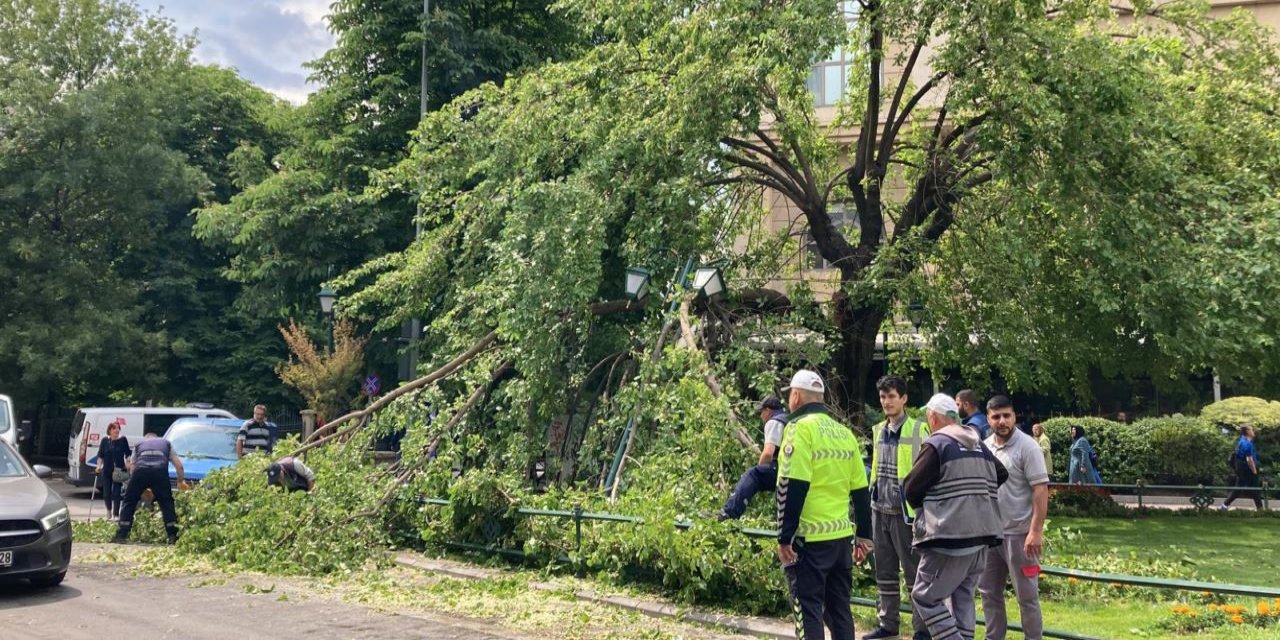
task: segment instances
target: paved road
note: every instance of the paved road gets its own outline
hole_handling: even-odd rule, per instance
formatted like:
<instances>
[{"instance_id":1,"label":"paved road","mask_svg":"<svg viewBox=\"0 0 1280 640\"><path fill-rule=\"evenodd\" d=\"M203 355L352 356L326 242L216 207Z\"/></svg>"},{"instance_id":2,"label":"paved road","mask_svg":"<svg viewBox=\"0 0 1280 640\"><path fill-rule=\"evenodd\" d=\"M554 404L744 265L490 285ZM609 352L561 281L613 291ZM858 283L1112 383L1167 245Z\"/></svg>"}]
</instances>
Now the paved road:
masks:
<instances>
[{"instance_id":1,"label":"paved road","mask_svg":"<svg viewBox=\"0 0 1280 640\"><path fill-rule=\"evenodd\" d=\"M173 578L129 577L126 564L86 564L74 562L62 587L40 591L19 583L0 583L0 636L7 640L99 640L119 638L247 639L288 638L331 639L394 637L398 638L508 640L519 637L474 621L417 615L384 615L350 604L288 591L283 587L270 593L249 593L239 584L192 588L192 576ZM287 592L288 600L279 600Z\"/></svg>"}]
</instances>

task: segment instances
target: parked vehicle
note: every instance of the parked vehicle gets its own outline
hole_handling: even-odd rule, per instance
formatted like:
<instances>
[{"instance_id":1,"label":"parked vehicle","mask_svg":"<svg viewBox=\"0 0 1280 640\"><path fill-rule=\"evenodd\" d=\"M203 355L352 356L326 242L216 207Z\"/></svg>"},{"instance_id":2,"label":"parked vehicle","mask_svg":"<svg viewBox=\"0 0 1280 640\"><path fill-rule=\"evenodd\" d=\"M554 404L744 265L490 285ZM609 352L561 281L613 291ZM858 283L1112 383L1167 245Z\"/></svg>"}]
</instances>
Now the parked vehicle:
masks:
<instances>
[{"instance_id":1,"label":"parked vehicle","mask_svg":"<svg viewBox=\"0 0 1280 640\"><path fill-rule=\"evenodd\" d=\"M76 486L89 486L95 482L94 468L97 462L98 447L102 439L106 437L106 428L112 421L120 421L122 425L121 434L128 438L131 445L141 442L145 433L165 434L175 421L182 418L235 418L231 413L205 405L184 407L151 407L81 408L72 420L72 431L68 448L68 469L66 481Z\"/></svg>"},{"instance_id":2,"label":"parked vehicle","mask_svg":"<svg viewBox=\"0 0 1280 640\"><path fill-rule=\"evenodd\" d=\"M18 425L15 419L15 415L12 401L10 397L6 395L0 394L0 440L8 443L16 449L18 441Z\"/></svg>"},{"instance_id":3,"label":"parked vehicle","mask_svg":"<svg viewBox=\"0 0 1280 640\"><path fill-rule=\"evenodd\" d=\"M236 436L243 421L235 419L211 418L185 418L175 421L164 435L165 439L170 441L174 451L182 461L186 482L193 483L201 481L208 474L218 469L235 464L238 460L235 449ZM169 471L171 484L177 486L176 469L170 464Z\"/></svg>"},{"instance_id":4,"label":"parked vehicle","mask_svg":"<svg viewBox=\"0 0 1280 640\"><path fill-rule=\"evenodd\" d=\"M71 558L72 535L69 509L61 497L47 486L43 479L52 476L52 469L43 465L29 466L7 441L0 441L0 578L27 578L34 586L55 587L63 581Z\"/></svg>"}]
</instances>

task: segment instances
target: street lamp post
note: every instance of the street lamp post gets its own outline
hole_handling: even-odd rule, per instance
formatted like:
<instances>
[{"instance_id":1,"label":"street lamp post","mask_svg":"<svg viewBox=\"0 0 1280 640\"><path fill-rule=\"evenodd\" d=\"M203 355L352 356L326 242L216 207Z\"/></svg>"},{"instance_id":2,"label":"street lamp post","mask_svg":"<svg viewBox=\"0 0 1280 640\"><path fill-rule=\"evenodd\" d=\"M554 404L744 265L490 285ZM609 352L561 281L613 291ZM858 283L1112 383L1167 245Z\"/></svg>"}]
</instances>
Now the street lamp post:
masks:
<instances>
[{"instance_id":1,"label":"street lamp post","mask_svg":"<svg viewBox=\"0 0 1280 640\"><path fill-rule=\"evenodd\" d=\"M912 300L908 306L907 312L909 320L915 329L917 334L924 321L925 306L920 300Z\"/></svg>"},{"instance_id":2,"label":"street lamp post","mask_svg":"<svg viewBox=\"0 0 1280 640\"><path fill-rule=\"evenodd\" d=\"M319 294L319 299L322 313L325 317L329 326L329 350L331 354L335 348L334 339L334 307L337 295L334 289L327 283L322 285Z\"/></svg>"}]
</instances>

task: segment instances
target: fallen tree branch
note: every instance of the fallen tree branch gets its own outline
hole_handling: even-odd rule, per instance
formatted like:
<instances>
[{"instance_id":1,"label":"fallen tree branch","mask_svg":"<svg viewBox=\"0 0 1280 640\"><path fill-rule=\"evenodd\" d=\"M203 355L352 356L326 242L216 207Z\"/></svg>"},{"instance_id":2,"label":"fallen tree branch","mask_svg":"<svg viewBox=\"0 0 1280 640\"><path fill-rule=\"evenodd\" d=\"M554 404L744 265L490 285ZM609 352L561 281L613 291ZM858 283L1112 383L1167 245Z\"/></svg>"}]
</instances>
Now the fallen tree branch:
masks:
<instances>
[{"instance_id":1,"label":"fallen tree branch","mask_svg":"<svg viewBox=\"0 0 1280 640\"><path fill-rule=\"evenodd\" d=\"M690 306L693 296L686 296L679 308L679 317L681 329L686 343L691 350L699 350L691 328L690 315ZM758 456L760 451L754 442L740 425L735 411L730 405L728 410L730 423L736 426L736 437L742 445ZM710 358L708 354L708 370L704 378L705 382L715 397L720 398L724 397L723 389L714 373L710 368Z\"/></svg>"},{"instance_id":2,"label":"fallen tree branch","mask_svg":"<svg viewBox=\"0 0 1280 640\"><path fill-rule=\"evenodd\" d=\"M435 371L400 386L364 409L352 412L338 418L315 431L304 445L288 455L292 457L330 441L334 438L354 431L360 427L360 423L340 431L336 430L337 426L354 419L370 416L400 397L424 387L450 375L487 348L497 340L497 331L492 331L479 340L469 349ZM324 432L333 430L334 432L320 437Z\"/></svg>"}]
</instances>

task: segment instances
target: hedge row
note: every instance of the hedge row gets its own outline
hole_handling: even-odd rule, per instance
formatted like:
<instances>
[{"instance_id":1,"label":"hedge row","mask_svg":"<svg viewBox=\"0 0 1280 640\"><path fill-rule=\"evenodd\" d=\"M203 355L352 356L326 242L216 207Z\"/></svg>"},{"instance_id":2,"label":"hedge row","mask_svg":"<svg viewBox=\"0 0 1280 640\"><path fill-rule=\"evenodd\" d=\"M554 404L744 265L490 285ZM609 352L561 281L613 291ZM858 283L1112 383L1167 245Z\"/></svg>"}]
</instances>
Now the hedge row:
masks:
<instances>
[{"instance_id":1,"label":"hedge row","mask_svg":"<svg viewBox=\"0 0 1280 640\"><path fill-rule=\"evenodd\" d=\"M1140 479L1149 484L1222 484L1228 482L1230 471L1226 461L1234 447L1235 437L1225 435L1214 424L1200 418L1180 417L1142 419L1130 425L1099 418L1079 418L1066 417L1050 419L1042 423L1050 438L1053 455L1053 480L1067 482L1071 443L1070 428L1074 425L1082 426L1099 457L1101 474L1105 483L1131 484Z\"/></svg>"},{"instance_id":2,"label":"hedge row","mask_svg":"<svg viewBox=\"0 0 1280 640\"><path fill-rule=\"evenodd\" d=\"M1211 424L1225 424L1237 428L1243 424L1250 424L1255 427L1256 441L1264 471L1269 468L1275 470L1276 455L1280 455L1280 402L1270 401L1255 397L1242 396L1223 400L1205 407L1201 414L1201 418Z\"/></svg>"}]
</instances>

